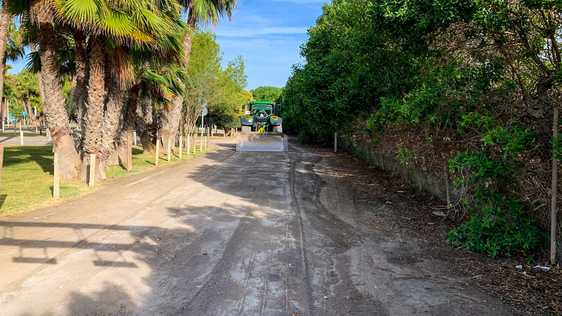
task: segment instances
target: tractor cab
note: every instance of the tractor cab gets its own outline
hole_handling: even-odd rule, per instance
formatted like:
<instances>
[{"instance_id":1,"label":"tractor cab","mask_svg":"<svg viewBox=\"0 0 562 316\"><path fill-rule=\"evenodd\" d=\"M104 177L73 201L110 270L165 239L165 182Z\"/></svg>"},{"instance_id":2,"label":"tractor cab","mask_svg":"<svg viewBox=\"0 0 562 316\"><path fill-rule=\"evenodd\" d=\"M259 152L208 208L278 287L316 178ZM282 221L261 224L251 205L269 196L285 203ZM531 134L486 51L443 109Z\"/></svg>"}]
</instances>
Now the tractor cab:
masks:
<instances>
[{"instance_id":1,"label":"tractor cab","mask_svg":"<svg viewBox=\"0 0 562 316\"><path fill-rule=\"evenodd\" d=\"M282 122L280 117L275 114L275 103L268 101L253 101L248 105L249 110L240 118L242 127L242 132L248 133L251 132L257 132L261 133L270 132L282 133Z\"/></svg>"}]
</instances>

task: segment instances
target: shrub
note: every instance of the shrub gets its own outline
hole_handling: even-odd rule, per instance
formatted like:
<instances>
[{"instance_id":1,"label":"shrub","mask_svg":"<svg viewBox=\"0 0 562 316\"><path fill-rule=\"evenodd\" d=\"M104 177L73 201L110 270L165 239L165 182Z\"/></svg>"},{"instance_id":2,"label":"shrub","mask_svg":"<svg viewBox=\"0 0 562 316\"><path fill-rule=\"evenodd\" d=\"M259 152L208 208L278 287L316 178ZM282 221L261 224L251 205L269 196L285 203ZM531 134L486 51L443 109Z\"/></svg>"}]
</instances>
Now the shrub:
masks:
<instances>
[{"instance_id":1,"label":"shrub","mask_svg":"<svg viewBox=\"0 0 562 316\"><path fill-rule=\"evenodd\" d=\"M449 232L448 239L451 245L468 249L472 251L484 253L492 257L519 254L527 255L541 246L543 239L543 234L525 210L524 206L512 192L519 166L518 157L533 145L533 135L527 130L516 127L507 128L502 126L494 125L493 121L484 116L472 114L463 117L463 128L473 126L483 130L480 149L460 153L449 161L450 170L458 174L463 174L467 177L456 177L455 183L470 188L469 194L465 199L465 205L469 211L469 217L467 221Z\"/></svg>"},{"instance_id":2,"label":"shrub","mask_svg":"<svg viewBox=\"0 0 562 316\"><path fill-rule=\"evenodd\" d=\"M517 254L527 255L541 246L544 240L544 234L534 223L530 217L525 211L522 204L511 198L507 198L495 193L480 193L478 199L481 208L474 210L467 221L449 232L448 241L452 246L465 248L469 250L486 254L492 257L501 256L511 256Z\"/></svg>"}]
</instances>

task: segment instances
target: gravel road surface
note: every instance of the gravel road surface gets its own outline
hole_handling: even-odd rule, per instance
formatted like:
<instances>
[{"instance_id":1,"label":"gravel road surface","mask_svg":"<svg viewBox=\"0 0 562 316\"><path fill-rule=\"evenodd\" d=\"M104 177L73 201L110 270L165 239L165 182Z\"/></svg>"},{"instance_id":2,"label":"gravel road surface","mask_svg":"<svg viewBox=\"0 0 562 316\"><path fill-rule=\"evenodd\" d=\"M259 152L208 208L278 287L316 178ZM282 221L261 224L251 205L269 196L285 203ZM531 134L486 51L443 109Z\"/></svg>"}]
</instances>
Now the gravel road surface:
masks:
<instances>
[{"instance_id":1,"label":"gravel road surface","mask_svg":"<svg viewBox=\"0 0 562 316\"><path fill-rule=\"evenodd\" d=\"M217 143L217 150L204 157L112 182L95 192L80 199L20 216L0 218L0 315L505 315L512 313L498 301L469 286L465 279L451 274L445 265L437 259L424 256L415 238L392 231L392 224L379 216L391 207L383 202L359 197L349 182L353 174L363 172L355 166L343 163L340 156L291 144L288 152L278 153L236 152L234 143Z\"/></svg>"}]
</instances>

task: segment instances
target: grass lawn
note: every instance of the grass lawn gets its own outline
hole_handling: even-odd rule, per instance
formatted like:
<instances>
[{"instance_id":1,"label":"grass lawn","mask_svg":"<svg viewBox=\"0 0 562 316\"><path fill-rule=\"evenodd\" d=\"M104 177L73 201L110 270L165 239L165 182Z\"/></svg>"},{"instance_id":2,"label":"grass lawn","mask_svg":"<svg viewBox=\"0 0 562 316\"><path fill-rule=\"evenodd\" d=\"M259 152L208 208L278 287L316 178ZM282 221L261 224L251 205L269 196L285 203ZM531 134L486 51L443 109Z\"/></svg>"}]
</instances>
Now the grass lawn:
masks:
<instances>
[{"instance_id":1,"label":"grass lawn","mask_svg":"<svg viewBox=\"0 0 562 316\"><path fill-rule=\"evenodd\" d=\"M4 165L0 179L0 215L5 215L19 213L50 205L66 199L76 198L85 193L94 191L79 181L62 181L61 186L61 199L57 201L52 200L52 192L53 156L51 146L43 146L27 147L14 146L4 148ZM107 172L108 178L116 178L139 173L154 168L154 154L149 153L145 154L140 148L133 148L133 170L128 172L118 166L110 167ZM162 154L160 161L161 166L176 163L180 161L175 157L171 162L167 162ZM197 155L188 156L184 154L184 160ZM98 188L105 183L99 182Z\"/></svg>"}]
</instances>

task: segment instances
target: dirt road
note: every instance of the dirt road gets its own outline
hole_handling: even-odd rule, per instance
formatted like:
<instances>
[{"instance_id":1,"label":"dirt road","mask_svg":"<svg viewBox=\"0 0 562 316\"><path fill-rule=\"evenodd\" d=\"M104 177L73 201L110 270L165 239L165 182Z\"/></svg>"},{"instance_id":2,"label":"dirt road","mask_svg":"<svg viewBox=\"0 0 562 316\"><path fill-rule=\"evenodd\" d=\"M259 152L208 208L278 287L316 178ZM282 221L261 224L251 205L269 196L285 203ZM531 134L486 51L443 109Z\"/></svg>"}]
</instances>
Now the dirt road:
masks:
<instances>
[{"instance_id":1,"label":"dirt road","mask_svg":"<svg viewBox=\"0 0 562 316\"><path fill-rule=\"evenodd\" d=\"M236 153L232 144L221 144L217 152L187 163L118 181L84 198L50 209L41 210L24 216L0 219L0 315L416 315L500 315L511 313L497 301L468 286L463 278L452 275L444 264L423 254L416 238L396 232L383 214L391 207L382 201L368 199L358 194L350 183L361 170L330 153L314 152L292 145L288 153ZM377 190L376 178L370 187Z\"/></svg>"}]
</instances>

